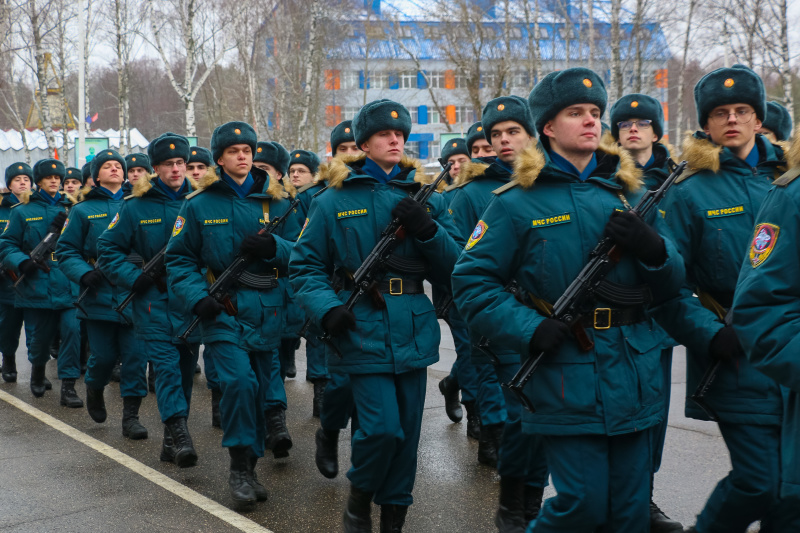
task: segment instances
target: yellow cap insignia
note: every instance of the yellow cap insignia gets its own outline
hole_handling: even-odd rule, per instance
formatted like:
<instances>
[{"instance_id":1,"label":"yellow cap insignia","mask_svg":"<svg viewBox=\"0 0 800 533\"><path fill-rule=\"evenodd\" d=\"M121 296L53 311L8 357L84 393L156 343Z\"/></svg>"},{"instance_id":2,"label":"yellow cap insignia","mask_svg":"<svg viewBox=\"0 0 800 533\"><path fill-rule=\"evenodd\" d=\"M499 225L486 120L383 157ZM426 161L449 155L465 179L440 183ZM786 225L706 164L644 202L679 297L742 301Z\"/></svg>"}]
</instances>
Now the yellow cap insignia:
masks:
<instances>
[{"instance_id":1,"label":"yellow cap insignia","mask_svg":"<svg viewBox=\"0 0 800 533\"><path fill-rule=\"evenodd\" d=\"M295 153L295 158L300 158L301 154L297 153L296 155Z\"/></svg>"},{"instance_id":2,"label":"yellow cap insignia","mask_svg":"<svg viewBox=\"0 0 800 533\"><path fill-rule=\"evenodd\" d=\"M136 160L136 158L134 157L132 157L132 161L135 162Z\"/></svg>"},{"instance_id":3,"label":"yellow cap insignia","mask_svg":"<svg viewBox=\"0 0 800 533\"><path fill-rule=\"evenodd\" d=\"M170 149L173 150L175 149L175 145L174 144L170 144Z\"/></svg>"},{"instance_id":4,"label":"yellow cap insignia","mask_svg":"<svg viewBox=\"0 0 800 533\"><path fill-rule=\"evenodd\" d=\"M452 145L452 147L455 147L453 148L457 147L457 143L455 142L453 142Z\"/></svg>"},{"instance_id":5,"label":"yellow cap insignia","mask_svg":"<svg viewBox=\"0 0 800 533\"><path fill-rule=\"evenodd\" d=\"M391 111L391 116L392 118L397 119L399 115L398 115L397 111Z\"/></svg>"},{"instance_id":6,"label":"yellow cap insignia","mask_svg":"<svg viewBox=\"0 0 800 533\"><path fill-rule=\"evenodd\" d=\"M345 128L345 133L350 133L350 131L351 131L349 127L347 128Z\"/></svg>"},{"instance_id":7,"label":"yellow cap insignia","mask_svg":"<svg viewBox=\"0 0 800 533\"><path fill-rule=\"evenodd\" d=\"M107 152L107 155L111 156L112 154L112 152Z\"/></svg>"},{"instance_id":8,"label":"yellow cap insignia","mask_svg":"<svg viewBox=\"0 0 800 533\"><path fill-rule=\"evenodd\" d=\"M478 126L480 127L477 127L477 131L479 132L483 130L482 126Z\"/></svg>"},{"instance_id":9,"label":"yellow cap insignia","mask_svg":"<svg viewBox=\"0 0 800 533\"><path fill-rule=\"evenodd\" d=\"M258 147L257 150L258 153L261 153L263 149L260 147ZM193 153L194 155L194 152Z\"/></svg>"},{"instance_id":10,"label":"yellow cap insignia","mask_svg":"<svg viewBox=\"0 0 800 533\"><path fill-rule=\"evenodd\" d=\"M499 111L503 111L505 108L504 104L499 104L497 107L497 108Z\"/></svg>"},{"instance_id":11,"label":"yellow cap insignia","mask_svg":"<svg viewBox=\"0 0 800 533\"><path fill-rule=\"evenodd\" d=\"M632 101L630 105L631 105L632 108L634 108L638 107L639 104L638 101Z\"/></svg>"},{"instance_id":12,"label":"yellow cap insignia","mask_svg":"<svg viewBox=\"0 0 800 533\"><path fill-rule=\"evenodd\" d=\"M237 129L234 130L234 133L238 135L241 134L241 130L237 128Z\"/></svg>"},{"instance_id":13,"label":"yellow cap insignia","mask_svg":"<svg viewBox=\"0 0 800 533\"><path fill-rule=\"evenodd\" d=\"M21 170L24 168L21 166L18 167L20 171Z\"/></svg>"},{"instance_id":14,"label":"yellow cap insignia","mask_svg":"<svg viewBox=\"0 0 800 533\"><path fill-rule=\"evenodd\" d=\"M193 150L192 153L192 155L196 155L197 153L197 152Z\"/></svg>"},{"instance_id":15,"label":"yellow cap insignia","mask_svg":"<svg viewBox=\"0 0 800 533\"><path fill-rule=\"evenodd\" d=\"M52 164L52 168L56 169L54 168L56 168L56 164Z\"/></svg>"},{"instance_id":16,"label":"yellow cap insignia","mask_svg":"<svg viewBox=\"0 0 800 533\"><path fill-rule=\"evenodd\" d=\"M729 78L724 81L724 86L727 88L729 88L733 86L735 82L734 81L732 78Z\"/></svg>"},{"instance_id":17,"label":"yellow cap insignia","mask_svg":"<svg viewBox=\"0 0 800 533\"><path fill-rule=\"evenodd\" d=\"M586 77L583 81L583 85L584 83L585 87L590 88L594 85L593 84L591 80L587 78Z\"/></svg>"}]
</instances>

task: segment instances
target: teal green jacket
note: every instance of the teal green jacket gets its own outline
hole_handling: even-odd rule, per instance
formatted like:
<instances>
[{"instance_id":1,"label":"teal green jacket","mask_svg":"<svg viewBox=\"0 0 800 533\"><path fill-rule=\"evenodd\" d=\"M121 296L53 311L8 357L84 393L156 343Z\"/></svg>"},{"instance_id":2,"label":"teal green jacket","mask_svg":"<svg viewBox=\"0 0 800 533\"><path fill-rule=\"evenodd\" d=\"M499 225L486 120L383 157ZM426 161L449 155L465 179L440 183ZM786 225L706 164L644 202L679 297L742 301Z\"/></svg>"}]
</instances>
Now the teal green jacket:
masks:
<instances>
[{"instance_id":1,"label":"teal green jacket","mask_svg":"<svg viewBox=\"0 0 800 533\"><path fill-rule=\"evenodd\" d=\"M38 245L48 232L48 227L59 212L65 212L73 203L64 195L59 203L52 205L42 198L38 192L34 192L21 198L21 202L11 209L9 220L0 239L0 258L5 269L13 271L16 275L20 275L19 265L29 258L30 252ZM64 273L60 255L56 253L49 259L50 270L49 274L39 270L26 276L15 290L9 280L8 290L15 295L14 305L19 308L60 309L71 308L77 295L77 287L68 280Z\"/></svg>"},{"instance_id":2,"label":"teal green jacket","mask_svg":"<svg viewBox=\"0 0 800 533\"><path fill-rule=\"evenodd\" d=\"M596 152L598 167L585 182L557 168L541 144L523 151L515 165L515 181L495 191L455 268L452 281L456 306L473 331L491 338L493 344L527 356L530 340L545 316L525 305L503 289L514 278L523 291L553 304L586 264L613 211L626 209L620 194L633 206L643 192L640 173L630 156L615 147L603 146ZM658 424L663 418L664 382L661 361L663 334L650 317L638 323L605 329L585 329L596 346L584 352L573 339L567 339L558 352L546 358L529 382L525 392L536 406L536 413L524 415L526 431L543 435L620 434L642 430ZM684 272L682 258L663 232L667 258L660 267L650 267L625 254L608 276L609 281L625 285L649 285L655 302L670 297L683 284ZM595 308L617 307L598 298Z\"/></svg>"},{"instance_id":3,"label":"teal green jacket","mask_svg":"<svg viewBox=\"0 0 800 533\"><path fill-rule=\"evenodd\" d=\"M345 302L351 292L344 290L336 294L331 287L330 276L336 270L355 273L378 241L383 230L391 221L391 211L401 199L416 192L426 180L417 161L406 158L400 163L401 172L386 184L361 171L366 155L354 158L334 159L326 171L330 188L316 198L306 226L293 251L290 266L290 277L298 301L316 326L320 327L325 313ZM356 329L333 339L344 358L329 357L330 369L348 373L401 373L429 366L438 360L440 330L432 303L425 294L406 294L393 296L385 294L386 309L376 309L367 295L355 305ZM423 261L428 267L425 275L388 271L386 278L427 279L432 283L447 284L459 250L449 233L453 230L442 194L434 194L428 204L429 212L438 226L436 234L428 241L406 238L393 253L405 259Z\"/></svg>"},{"instance_id":4,"label":"teal green jacket","mask_svg":"<svg viewBox=\"0 0 800 533\"><path fill-rule=\"evenodd\" d=\"M730 308L743 257L751 241L755 217L783 159L783 152L760 135L755 136L761 158L757 167L751 167L727 149L714 145L703 133L696 133L685 142L683 156L694 173L674 185L660 206L661 213L686 264L686 283L678 296L658 308L657 317L670 335L687 349L687 380L685 412L688 417L707 420L707 415L689 399L705 371L712 362L709 355L710 342L723 325L716 314L703 306L696 294L709 293L725 308ZM781 409L780 390L775 382L753 368L745 357L723 364L707 396L707 401L723 422L749 424L779 424Z\"/></svg>"},{"instance_id":5,"label":"teal green jacket","mask_svg":"<svg viewBox=\"0 0 800 533\"><path fill-rule=\"evenodd\" d=\"M135 253L142 257L145 263L154 257L166 244L170 237L180 209L187 195L197 189L187 179L178 199L171 199L155 182L155 180L142 179L136 185L131 196L126 197L118 217L98 239L98 265L109 280L123 291L126 298L142 271L141 267L127 260L130 254ZM156 286L152 286L145 293L137 295L128 306L132 309L133 322L137 336L145 340L177 341L177 337L185 330L191 317L175 301L175 296L168 291L162 294Z\"/></svg>"},{"instance_id":6,"label":"teal green jacket","mask_svg":"<svg viewBox=\"0 0 800 533\"><path fill-rule=\"evenodd\" d=\"M58 243L57 251L61 268L65 275L83 291L84 287L79 285L81 277L92 270L98 257L97 242L100 235L114 222L123 203L123 199L114 199L103 189L96 187L86 193L83 201L77 204L70 210L69 217ZM128 293L122 288L111 284L106 278L100 288L90 290L82 304L83 310L78 309L78 318L126 324L131 322L131 308L125 309L125 318L113 310Z\"/></svg>"},{"instance_id":7,"label":"teal green jacket","mask_svg":"<svg viewBox=\"0 0 800 533\"><path fill-rule=\"evenodd\" d=\"M13 287L13 282L10 276L3 270L0 274L0 304L7 305L13 305L15 301L15 291ZM16 197L9 193L3 196L0 202L0 235L4 231L10 219L11 213L11 208L18 203Z\"/></svg>"},{"instance_id":8,"label":"teal green jacket","mask_svg":"<svg viewBox=\"0 0 800 533\"><path fill-rule=\"evenodd\" d=\"M182 206L168 243L166 261L169 285L184 313L191 314L196 304L208 294L209 278L207 271L219 276L232 262L239 252L242 239L264 228L266 221L284 214L290 205L280 184L253 166L251 173L255 183L248 194L242 199L212 168L199 182L200 190L189 196ZM237 284L231 291L231 298L238 309L238 314L231 316L223 312L214 319L201 321L200 327L202 343L230 342L248 351L269 351L277 348L280 342L285 302L281 291L277 288L260 290ZM246 268L251 273L263 276L272 275L285 276L294 236L299 232L299 220L291 215L274 234L277 250L275 258L269 261L257 259Z\"/></svg>"},{"instance_id":9,"label":"teal green jacket","mask_svg":"<svg viewBox=\"0 0 800 533\"><path fill-rule=\"evenodd\" d=\"M297 197L299 200L298 209L304 221L309 215L311 210L311 206L316 195L325 188L326 182L317 181L300 188L297 192Z\"/></svg>"},{"instance_id":10,"label":"teal green jacket","mask_svg":"<svg viewBox=\"0 0 800 533\"><path fill-rule=\"evenodd\" d=\"M800 499L800 457L797 452L800 448L800 257L797 244L800 237L800 182L796 177L800 174L800 141L795 140L790 159L793 169L777 180L768 193L755 217L755 228L744 258L735 293L733 313L733 323L751 364L781 386L783 404L781 494L785 498Z\"/></svg>"}]
</instances>

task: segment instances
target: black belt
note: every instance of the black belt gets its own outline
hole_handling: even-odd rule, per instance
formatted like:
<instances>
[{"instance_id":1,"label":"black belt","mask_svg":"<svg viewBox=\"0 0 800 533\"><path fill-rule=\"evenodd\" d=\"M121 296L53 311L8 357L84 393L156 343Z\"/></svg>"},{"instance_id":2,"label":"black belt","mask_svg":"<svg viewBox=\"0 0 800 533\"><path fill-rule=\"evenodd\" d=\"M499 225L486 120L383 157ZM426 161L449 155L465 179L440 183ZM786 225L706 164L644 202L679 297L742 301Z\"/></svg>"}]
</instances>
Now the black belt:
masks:
<instances>
[{"instance_id":1,"label":"black belt","mask_svg":"<svg viewBox=\"0 0 800 533\"><path fill-rule=\"evenodd\" d=\"M392 279L382 281L377 284L377 288L380 293L392 295L413 294L424 294L424 285L422 280L412 280L400 278L390 278ZM344 279L343 290L351 291L355 290L355 284L349 277Z\"/></svg>"},{"instance_id":2,"label":"black belt","mask_svg":"<svg viewBox=\"0 0 800 533\"><path fill-rule=\"evenodd\" d=\"M719 292L707 291L710 296L721 306L728 310L732 305L734 294L733 292Z\"/></svg>"},{"instance_id":3,"label":"black belt","mask_svg":"<svg viewBox=\"0 0 800 533\"><path fill-rule=\"evenodd\" d=\"M647 315L643 306L629 307L616 309L610 308L597 308L585 314L581 320L581 325L586 328L592 328L596 330L603 330L621 326L634 324L647 320Z\"/></svg>"}]
</instances>

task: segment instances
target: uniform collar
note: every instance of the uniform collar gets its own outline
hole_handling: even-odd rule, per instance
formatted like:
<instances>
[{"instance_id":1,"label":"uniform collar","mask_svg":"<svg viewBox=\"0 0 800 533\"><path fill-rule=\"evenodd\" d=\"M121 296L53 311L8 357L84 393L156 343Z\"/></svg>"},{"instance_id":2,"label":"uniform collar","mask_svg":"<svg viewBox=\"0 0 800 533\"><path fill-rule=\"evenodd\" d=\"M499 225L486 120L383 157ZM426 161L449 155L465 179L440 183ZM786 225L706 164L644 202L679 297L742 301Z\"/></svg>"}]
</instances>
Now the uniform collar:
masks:
<instances>
[{"instance_id":1,"label":"uniform collar","mask_svg":"<svg viewBox=\"0 0 800 533\"><path fill-rule=\"evenodd\" d=\"M179 190L175 191L162 182L159 177L154 181L159 188L166 196L172 200L178 200L187 192L188 184L188 180L185 178Z\"/></svg>"},{"instance_id":2,"label":"uniform collar","mask_svg":"<svg viewBox=\"0 0 800 533\"><path fill-rule=\"evenodd\" d=\"M396 176L401 172L401 168L396 164L388 174L376 163L371 158L367 157L362 168L362 171L382 183L386 183Z\"/></svg>"},{"instance_id":3,"label":"uniform collar","mask_svg":"<svg viewBox=\"0 0 800 533\"><path fill-rule=\"evenodd\" d=\"M113 200L121 200L125 197L125 192L122 187L115 193L113 193L108 189L102 186L95 186L95 190L102 192Z\"/></svg>"},{"instance_id":4,"label":"uniform collar","mask_svg":"<svg viewBox=\"0 0 800 533\"><path fill-rule=\"evenodd\" d=\"M51 197L48 193L41 189L37 192L43 200L50 205L57 205L61 199L61 195L58 191L55 196L56 197Z\"/></svg>"},{"instance_id":5,"label":"uniform collar","mask_svg":"<svg viewBox=\"0 0 800 533\"><path fill-rule=\"evenodd\" d=\"M236 182L221 169L220 170L221 177L240 198L245 198L251 191L255 182L250 172L240 187Z\"/></svg>"},{"instance_id":6,"label":"uniform collar","mask_svg":"<svg viewBox=\"0 0 800 533\"><path fill-rule=\"evenodd\" d=\"M576 176L579 180L584 181L590 177L592 173L597 167L597 160L596 155L594 152L590 161L582 172L581 172L570 162L554 151L550 149L549 153L551 160L558 168L565 172Z\"/></svg>"}]
</instances>

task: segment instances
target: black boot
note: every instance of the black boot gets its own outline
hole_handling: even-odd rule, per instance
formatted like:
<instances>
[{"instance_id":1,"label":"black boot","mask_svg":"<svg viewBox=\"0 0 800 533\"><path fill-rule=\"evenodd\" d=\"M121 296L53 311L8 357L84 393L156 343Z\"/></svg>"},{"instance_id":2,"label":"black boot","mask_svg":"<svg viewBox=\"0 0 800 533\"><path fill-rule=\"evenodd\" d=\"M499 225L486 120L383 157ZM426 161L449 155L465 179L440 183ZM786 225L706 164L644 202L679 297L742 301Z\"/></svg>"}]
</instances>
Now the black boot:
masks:
<instances>
[{"instance_id":1,"label":"black boot","mask_svg":"<svg viewBox=\"0 0 800 533\"><path fill-rule=\"evenodd\" d=\"M373 493L362 491L351 485L346 509L343 516L344 533L372 533L371 508L371 504Z\"/></svg>"},{"instance_id":2,"label":"black boot","mask_svg":"<svg viewBox=\"0 0 800 533\"><path fill-rule=\"evenodd\" d=\"M335 478L338 474L338 446L339 430L327 431L320 427L315 434L315 442L316 446L315 459L316 465L321 474L325 477L331 479Z\"/></svg>"},{"instance_id":3,"label":"black boot","mask_svg":"<svg viewBox=\"0 0 800 533\"><path fill-rule=\"evenodd\" d=\"M521 478L505 476L501 476L500 485L499 506L495 516L495 524L498 529L499 533L524 533L526 525L524 514L523 503L524 484Z\"/></svg>"},{"instance_id":4,"label":"black boot","mask_svg":"<svg viewBox=\"0 0 800 533\"><path fill-rule=\"evenodd\" d=\"M249 483L253 489L257 501L262 502L268 500L268 491L258 480L256 472L256 467L258 458L251 448L249 448Z\"/></svg>"},{"instance_id":5,"label":"black boot","mask_svg":"<svg viewBox=\"0 0 800 533\"><path fill-rule=\"evenodd\" d=\"M212 422L212 426L217 428L221 428L220 407L220 402L222 395L221 389L211 389L211 402Z\"/></svg>"},{"instance_id":6,"label":"black boot","mask_svg":"<svg viewBox=\"0 0 800 533\"><path fill-rule=\"evenodd\" d=\"M253 488L249 482L249 447L230 447L229 452L231 459L229 481L229 486L232 499L237 510L248 510L252 509L256 501L256 496Z\"/></svg>"},{"instance_id":7,"label":"black boot","mask_svg":"<svg viewBox=\"0 0 800 533\"><path fill-rule=\"evenodd\" d=\"M165 421L171 435L174 448L174 462L180 468L187 468L196 466L198 457L188 430L187 422L186 418L174 416Z\"/></svg>"},{"instance_id":8,"label":"black boot","mask_svg":"<svg viewBox=\"0 0 800 533\"><path fill-rule=\"evenodd\" d=\"M526 485L524 491L524 500L523 504L524 508L524 513L526 524L537 518L542 505L544 489L540 487L532 487Z\"/></svg>"},{"instance_id":9,"label":"black boot","mask_svg":"<svg viewBox=\"0 0 800 533\"><path fill-rule=\"evenodd\" d=\"M120 382L121 380L121 364L118 360L117 362L112 370L110 377L110 381L116 382Z\"/></svg>"},{"instance_id":10,"label":"black boot","mask_svg":"<svg viewBox=\"0 0 800 533\"><path fill-rule=\"evenodd\" d=\"M160 460L166 462L174 462L175 458L176 450L173 441L171 433L167 425L164 425L164 434L162 443L162 447L160 456Z\"/></svg>"},{"instance_id":11,"label":"black boot","mask_svg":"<svg viewBox=\"0 0 800 533\"><path fill-rule=\"evenodd\" d=\"M4 354L2 364L2 380L8 383L12 383L17 381L17 371L15 358L15 354L7 355Z\"/></svg>"},{"instance_id":12,"label":"black boot","mask_svg":"<svg viewBox=\"0 0 800 533\"><path fill-rule=\"evenodd\" d=\"M291 378L295 378L297 373L296 369L295 358L296 352L294 348L290 352L286 352L288 357L286 363L286 377Z\"/></svg>"},{"instance_id":13,"label":"black boot","mask_svg":"<svg viewBox=\"0 0 800 533\"><path fill-rule=\"evenodd\" d=\"M408 506L387 504L389 505L381 505L380 529L380 533L402 533L402 529L405 522L406 515L408 510Z\"/></svg>"},{"instance_id":14,"label":"black boot","mask_svg":"<svg viewBox=\"0 0 800 533\"><path fill-rule=\"evenodd\" d=\"M478 440L480 439L481 429L479 413L475 400L463 404L466 410L467 424L467 428L466 432L468 437Z\"/></svg>"},{"instance_id":15,"label":"black boot","mask_svg":"<svg viewBox=\"0 0 800 533\"><path fill-rule=\"evenodd\" d=\"M266 448L272 450L274 459L288 457L288 453L292 446L292 441L285 422L285 410L279 407L275 407L265 412L268 434L265 444Z\"/></svg>"},{"instance_id":16,"label":"black boot","mask_svg":"<svg viewBox=\"0 0 800 533\"><path fill-rule=\"evenodd\" d=\"M495 468L497 467L498 457L498 452L504 424L503 422L481 427L481 437L479 441L478 456L479 463Z\"/></svg>"},{"instance_id":17,"label":"black boot","mask_svg":"<svg viewBox=\"0 0 800 533\"><path fill-rule=\"evenodd\" d=\"M90 354L88 342L85 333L81 332L80 351L80 359L81 375L86 374L88 361Z\"/></svg>"},{"instance_id":18,"label":"black boot","mask_svg":"<svg viewBox=\"0 0 800 533\"><path fill-rule=\"evenodd\" d=\"M155 379L156 381L156 375L153 364L152 362L148 362L148 374L147 376L148 390L151 394L156 392Z\"/></svg>"},{"instance_id":19,"label":"black boot","mask_svg":"<svg viewBox=\"0 0 800 533\"><path fill-rule=\"evenodd\" d=\"M445 400L445 408L448 418L453 422L460 422L463 417L463 413L460 402L459 395L459 386L448 376L439 382L438 386L440 391L443 395Z\"/></svg>"},{"instance_id":20,"label":"black boot","mask_svg":"<svg viewBox=\"0 0 800 533\"><path fill-rule=\"evenodd\" d=\"M75 379L62 379L60 405L72 408L81 408L84 406L84 402L79 398L75 390Z\"/></svg>"},{"instance_id":21,"label":"black boot","mask_svg":"<svg viewBox=\"0 0 800 533\"><path fill-rule=\"evenodd\" d=\"M122 432L123 436L135 440L148 439L148 434L147 429L140 423L138 414L142 399L141 397L123 397L123 405Z\"/></svg>"},{"instance_id":22,"label":"black boot","mask_svg":"<svg viewBox=\"0 0 800 533\"><path fill-rule=\"evenodd\" d=\"M653 501L653 479L651 476L651 489L650 512L650 529L651 533L665 533L682 532L683 528L682 524L669 518Z\"/></svg>"},{"instance_id":23,"label":"black boot","mask_svg":"<svg viewBox=\"0 0 800 533\"><path fill-rule=\"evenodd\" d=\"M327 379L318 378L313 381L313 391L312 416L318 418L319 418L322 410L324 391L328 381Z\"/></svg>"},{"instance_id":24,"label":"black boot","mask_svg":"<svg viewBox=\"0 0 800 533\"><path fill-rule=\"evenodd\" d=\"M102 423L106 421L107 415L103 394L104 390L103 388L97 389L89 388L87 385L87 397L86 404L88 412L93 420L98 423Z\"/></svg>"},{"instance_id":25,"label":"black boot","mask_svg":"<svg viewBox=\"0 0 800 533\"><path fill-rule=\"evenodd\" d=\"M44 385L46 390L52 390L52 384L46 376L44 376L43 381L44 381Z\"/></svg>"},{"instance_id":26,"label":"black boot","mask_svg":"<svg viewBox=\"0 0 800 533\"><path fill-rule=\"evenodd\" d=\"M30 387L31 391L35 397L42 397L45 393L46 389L45 380L45 365L34 365L31 372Z\"/></svg>"}]
</instances>

